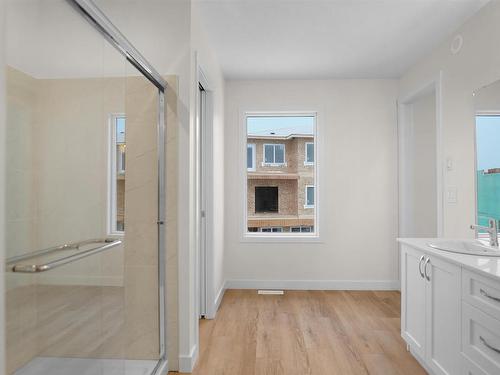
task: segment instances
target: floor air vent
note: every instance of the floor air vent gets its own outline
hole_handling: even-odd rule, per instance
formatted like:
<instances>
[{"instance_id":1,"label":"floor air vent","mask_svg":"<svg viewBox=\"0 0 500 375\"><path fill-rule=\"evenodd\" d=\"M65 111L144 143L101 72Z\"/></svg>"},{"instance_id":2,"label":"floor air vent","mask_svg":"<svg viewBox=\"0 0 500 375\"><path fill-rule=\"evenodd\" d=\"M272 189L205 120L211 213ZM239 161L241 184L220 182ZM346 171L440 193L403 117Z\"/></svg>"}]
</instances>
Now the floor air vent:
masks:
<instances>
[{"instance_id":1,"label":"floor air vent","mask_svg":"<svg viewBox=\"0 0 500 375\"><path fill-rule=\"evenodd\" d=\"M284 291L282 290L258 290L258 294L261 295L284 295Z\"/></svg>"}]
</instances>

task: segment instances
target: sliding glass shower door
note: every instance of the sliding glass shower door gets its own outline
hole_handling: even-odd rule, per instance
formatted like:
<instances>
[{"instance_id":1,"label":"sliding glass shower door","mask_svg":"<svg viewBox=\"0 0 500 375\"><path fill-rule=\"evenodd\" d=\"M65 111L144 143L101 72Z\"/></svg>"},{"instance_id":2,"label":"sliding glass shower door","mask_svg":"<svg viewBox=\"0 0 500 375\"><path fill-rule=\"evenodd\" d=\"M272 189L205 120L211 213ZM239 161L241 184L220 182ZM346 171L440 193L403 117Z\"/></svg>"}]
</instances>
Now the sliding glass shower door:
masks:
<instances>
[{"instance_id":1,"label":"sliding glass shower door","mask_svg":"<svg viewBox=\"0 0 500 375\"><path fill-rule=\"evenodd\" d=\"M159 89L144 76L84 18L72 1L56 0L16 0L9 2L7 9L7 197L6 201L7 241L6 300L7 374L23 375L110 374L153 374L164 356L163 297L164 265L159 247L159 177L158 157Z\"/></svg>"}]
</instances>

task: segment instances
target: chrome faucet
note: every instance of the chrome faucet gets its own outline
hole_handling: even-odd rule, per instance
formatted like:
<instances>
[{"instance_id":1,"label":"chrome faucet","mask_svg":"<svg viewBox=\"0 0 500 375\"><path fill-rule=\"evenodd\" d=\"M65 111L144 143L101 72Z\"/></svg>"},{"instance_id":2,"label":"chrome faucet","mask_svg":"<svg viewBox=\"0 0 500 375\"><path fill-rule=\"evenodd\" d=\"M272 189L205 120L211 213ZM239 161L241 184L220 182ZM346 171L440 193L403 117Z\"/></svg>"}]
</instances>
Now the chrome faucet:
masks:
<instances>
[{"instance_id":1,"label":"chrome faucet","mask_svg":"<svg viewBox=\"0 0 500 375\"><path fill-rule=\"evenodd\" d=\"M480 230L486 231L489 235L489 246L498 248L499 247L498 234L498 223L496 219L494 219L490 218L488 221L489 225L488 227L477 225L471 225L470 228L477 231Z\"/></svg>"}]
</instances>

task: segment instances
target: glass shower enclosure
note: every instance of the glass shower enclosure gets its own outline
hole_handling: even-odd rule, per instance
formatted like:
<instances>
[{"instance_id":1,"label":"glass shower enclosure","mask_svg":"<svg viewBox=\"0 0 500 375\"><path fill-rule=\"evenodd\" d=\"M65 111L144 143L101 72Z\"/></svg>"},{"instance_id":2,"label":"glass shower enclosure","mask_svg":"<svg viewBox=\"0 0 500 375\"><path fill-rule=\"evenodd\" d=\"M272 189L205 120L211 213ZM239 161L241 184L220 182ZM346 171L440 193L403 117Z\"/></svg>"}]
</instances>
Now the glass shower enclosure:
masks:
<instances>
[{"instance_id":1,"label":"glass shower enclosure","mask_svg":"<svg viewBox=\"0 0 500 375\"><path fill-rule=\"evenodd\" d=\"M164 94L167 83L91 0L10 0L7 6L7 114L6 155L7 162L6 191L6 354L8 375L76 374L95 375L144 375L165 373L166 354L165 303L165 241L164 214L165 111Z\"/></svg>"}]
</instances>

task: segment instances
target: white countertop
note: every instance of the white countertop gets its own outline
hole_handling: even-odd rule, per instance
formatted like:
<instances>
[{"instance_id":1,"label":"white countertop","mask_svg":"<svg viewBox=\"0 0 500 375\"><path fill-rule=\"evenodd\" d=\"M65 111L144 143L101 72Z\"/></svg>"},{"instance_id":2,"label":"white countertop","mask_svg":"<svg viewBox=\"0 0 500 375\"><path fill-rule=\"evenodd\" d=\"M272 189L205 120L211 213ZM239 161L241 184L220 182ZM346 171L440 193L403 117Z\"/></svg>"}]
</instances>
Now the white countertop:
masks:
<instances>
[{"instance_id":1,"label":"white countertop","mask_svg":"<svg viewBox=\"0 0 500 375\"><path fill-rule=\"evenodd\" d=\"M448 240L443 238L397 238L398 242L402 243L420 250L432 255L439 257L445 260L463 267L475 272L478 272L486 276L494 277L500 281L500 257L488 257L456 253L439 250L429 247L428 244L434 242Z\"/></svg>"}]
</instances>

